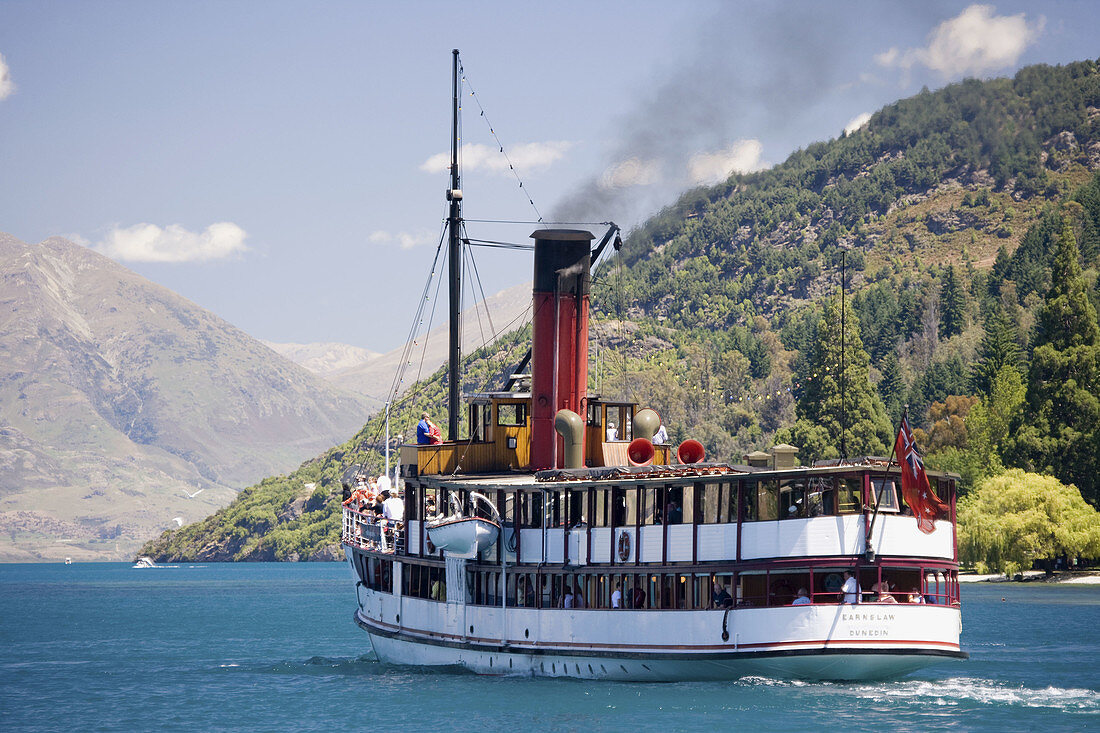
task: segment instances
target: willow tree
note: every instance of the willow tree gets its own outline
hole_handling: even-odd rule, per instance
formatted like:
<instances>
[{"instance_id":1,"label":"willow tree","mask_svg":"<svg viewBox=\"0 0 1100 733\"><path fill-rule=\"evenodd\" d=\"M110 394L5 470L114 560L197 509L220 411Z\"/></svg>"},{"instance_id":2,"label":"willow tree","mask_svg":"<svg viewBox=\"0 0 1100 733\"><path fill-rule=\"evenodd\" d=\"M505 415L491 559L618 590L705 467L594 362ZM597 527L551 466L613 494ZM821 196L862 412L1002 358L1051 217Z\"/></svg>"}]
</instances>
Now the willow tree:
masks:
<instances>
[{"instance_id":1,"label":"willow tree","mask_svg":"<svg viewBox=\"0 0 1100 733\"><path fill-rule=\"evenodd\" d=\"M797 421L791 428L777 434L777 440L790 442L800 448L800 457L805 460L846 456L887 455L892 441L892 426L881 398L870 380L869 357L862 344L858 319L849 308L842 316L839 298L831 298L825 303L801 382L801 388L796 407Z\"/></svg>"},{"instance_id":2,"label":"willow tree","mask_svg":"<svg viewBox=\"0 0 1100 733\"><path fill-rule=\"evenodd\" d=\"M1039 316L1029 374L1026 402L1022 424L1017 432L1013 456L1018 465L1045 470L1063 481L1076 484L1085 498L1095 505L1100 499L1100 330L1095 309L1089 299L1079 263L1077 245L1069 225L1063 228L1051 273L1051 286Z\"/></svg>"},{"instance_id":3,"label":"willow tree","mask_svg":"<svg viewBox=\"0 0 1100 733\"><path fill-rule=\"evenodd\" d=\"M1056 477L1013 469L986 479L958 504L958 541L960 560L982 573L1002 573L1010 575L1030 568L1036 560L1052 559L1062 555L1091 558L1100 556L1100 513L1084 501L1076 486L1062 484Z\"/></svg>"}]
</instances>

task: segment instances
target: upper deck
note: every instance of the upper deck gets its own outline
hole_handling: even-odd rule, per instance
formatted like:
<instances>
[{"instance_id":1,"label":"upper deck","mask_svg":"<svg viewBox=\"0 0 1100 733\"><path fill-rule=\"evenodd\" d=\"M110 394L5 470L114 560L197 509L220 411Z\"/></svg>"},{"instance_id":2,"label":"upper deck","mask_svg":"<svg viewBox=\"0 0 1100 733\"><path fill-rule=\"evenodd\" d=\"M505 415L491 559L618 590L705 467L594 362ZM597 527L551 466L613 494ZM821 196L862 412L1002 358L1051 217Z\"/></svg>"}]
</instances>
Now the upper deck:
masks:
<instances>
[{"instance_id":1,"label":"upper deck","mask_svg":"<svg viewBox=\"0 0 1100 733\"><path fill-rule=\"evenodd\" d=\"M862 463L809 468L770 469L714 464L465 476L424 475L406 479L405 541L397 554L425 558L441 557L428 543L422 525L457 498L466 513L487 516L485 508L469 500L471 491L485 496L495 505L503 521L502 541L484 553L483 562L499 562L503 546L508 564L532 564L648 566L661 564L772 563L866 555L868 548L877 556L934 559L951 563L957 561L954 520L955 477L930 473L932 487L952 510L950 516L936 521L935 532L921 533L900 490L899 469L871 459Z\"/></svg>"}]
</instances>

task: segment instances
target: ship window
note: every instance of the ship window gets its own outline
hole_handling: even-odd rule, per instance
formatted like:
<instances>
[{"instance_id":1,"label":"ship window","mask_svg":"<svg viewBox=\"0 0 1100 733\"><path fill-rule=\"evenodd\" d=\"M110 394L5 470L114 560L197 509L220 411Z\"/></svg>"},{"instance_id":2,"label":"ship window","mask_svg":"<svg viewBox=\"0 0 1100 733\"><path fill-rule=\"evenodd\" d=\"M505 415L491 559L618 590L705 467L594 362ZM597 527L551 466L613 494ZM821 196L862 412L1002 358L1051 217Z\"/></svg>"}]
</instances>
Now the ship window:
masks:
<instances>
[{"instance_id":1,"label":"ship window","mask_svg":"<svg viewBox=\"0 0 1100 733\"><path fill-rule=\"evenodd\" d=\"M629 491L621 487L613 487L610 492L610 505L609 509L610 515L610 526L615 527L620 527L634 524L634 517L632 511L628 515L628 494L632 497L629 506L629 510L633 510L635 502L634 498L637 492Z\"/></svg>"},{"instance_id":2,"label":"ship window","mask_svg":"<svg viewBox=\"0 0 1100 733\"><path fill-rule=\"evenodd\" d=\"M838 482L838 506L840 514L853 513L858 513L862 511L862 480L858 477L849 477L845 478L840 478Z\"/></svg>"},{"instance_id":3,"label":"ship window","mask_svg":"<svg viewBox=\"0 0 1100 733\"><path fill-rule=\"evenodd\" d=\"M701 497L699 501L701 512L699 519L699 523L711 524L723 521L720 515L720 502L722 485L715 483L708 483L701 485L700 490Z\"/></svg>"},{"instance_id":4,"label":"ship window","mask_svg":"<svg viewBox=\"0 0 1100 733\"><path fill-rule=\"evenodd\" d=\"M499 403L497 409L497 424L501 426L526 426L526 405L519 403Z\"/></svg>"},{"instance_id":5,"label":"ship window","mask_svg":"<svg viewBox=\"0 0 1100 733\"><path fill-rule=\"evenodd\" d=\"M755 482L739 482L739 494L744 513L743 516L744 521L757 521L757 515L756 492L757 487Z\"/></svg>"},{"instance_id":6,"label":"ship window","mask_svg":"<svg viewBox=\"0 0 1100 733\"><path fill-rule=\"evenodd\" d=\"M584 523L586 520L585 502L586 504L587 492L584 490L573 490L568 492L567 496L568 502L568 520L567 527L572 528Z\"/></svg>"},{"instance_id":7,"label":"ship window","mask_svg":"<svg viewBox=\"0 0 1100 733\"><path fill-rule=\"evenodd\" d=\"M595 510L592 518L591 525L597 527L605 527L609 526L609 506L611 491L607 489L599 488L594 490L594 502Z\"/></svg>"},{"instance_id":8,"label":"ship window","mask_svg":"<svg viewBox=\"0 0 1100 733\"><path fill-rule=\"evenodd\" d=\"M601 425L601 407L600 403L594 402L589 402L587 410L587 426L600 427Z\"/></svg>"},{"instance_id":9,"label":"ship window","mask_svg":"<svg viewBox=\"0 0 1100 733\"><path fill-rule=\"evenodd\" d=\"M897 492L894 479L872 479L871 484L871 501L873 507L878 502L879 511L884 512L899 512Z\"/></svg>"},{"instance_id":10,"label":"ship window","mask_svg":"<svg viewBox=\"0 0 1100 733\"><path fill-rule=\"evenodd\" d=\"M522 493L520 496L520 527L537 529L542 527L542 516L543 496L540 491L539 493Z\"/></svg>"},{"instance_id":11,"label":"ship window","mask_svg":"<svg viewBox=\"0 0 1100 733\"><path fill-rule=\"evenodd\" d=\"M757 519L761 521L777 520L779 515L778 492L778 484L774 481L763 481L756 484Z\"/></svg>"},{"instance_id":12,"label":"ship window","mask_svg":"<svg viewBox=\"0 0 1100 733\"><path fill-rule=\"evenodd\" d=\"M835 515L835 494L832 477L812 477L808 482L806 499L808 516L812 517L824 515Z\"/></svg>"},{"instance_id":13,"label":"ship window","mask_svg":"<svg viewBox=\"0 0 1100 733\"><path fill-rule=\"evenodd\" d=\"M485 404L469 404L470 435L471 441L482 442L486 441L486 427L488 422L487 415L490 406Z\"/></svg>"},{"instance_id":14,"label":"ship window","mask_svg":"<svg viewBox=\"0 0 1100 733\"><path fill-rule=\"evenodd\" d=\"M643 489L644 495L643 524L659 524L662 522L665 492L663 487L648 487Z\"/></svg>"},{"instance_id":15,"label":"ship window","mask_svg":"<svg viewBox=\"0 0 1100 733\"><path fill-rule=\"evenodd\" d=\"M690 522L692 487L676 486L671 486L666 489L664 505L665 509L664 520L669 524L681 524L685 522Z\"/></svg>"},{"instance_id":16,"label":"ship window","mask_svg":"<svg viewBox=\"0 0 1100 733\"><path fill-rule=\"evenodd\" d=\"M788 519L793 518L801 518L809 516L807 506L805 481L800 479L794 480L789 479L780 481L779 502L779 510L780 518Z\"/></svg>"}]
</instances>

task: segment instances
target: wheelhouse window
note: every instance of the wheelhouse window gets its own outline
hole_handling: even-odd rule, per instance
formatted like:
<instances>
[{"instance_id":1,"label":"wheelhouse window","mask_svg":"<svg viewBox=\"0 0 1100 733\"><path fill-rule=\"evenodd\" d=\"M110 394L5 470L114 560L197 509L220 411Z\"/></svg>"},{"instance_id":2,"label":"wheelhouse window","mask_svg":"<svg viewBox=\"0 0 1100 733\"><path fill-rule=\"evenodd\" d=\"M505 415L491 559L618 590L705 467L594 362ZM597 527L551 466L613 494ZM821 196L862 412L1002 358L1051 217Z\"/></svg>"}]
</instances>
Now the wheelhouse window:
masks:
<instances>
[{"instance_id":1,"label":"wheelhouse window","mask_svg":"<svg viewBox=\"0 0 1100 733\"><path fill-rule=\"evenodd\" d=\"M526 425L526 405L521 403L500 403L497 407L497 426L518 427Z\"/></svg>"}]
</instances>

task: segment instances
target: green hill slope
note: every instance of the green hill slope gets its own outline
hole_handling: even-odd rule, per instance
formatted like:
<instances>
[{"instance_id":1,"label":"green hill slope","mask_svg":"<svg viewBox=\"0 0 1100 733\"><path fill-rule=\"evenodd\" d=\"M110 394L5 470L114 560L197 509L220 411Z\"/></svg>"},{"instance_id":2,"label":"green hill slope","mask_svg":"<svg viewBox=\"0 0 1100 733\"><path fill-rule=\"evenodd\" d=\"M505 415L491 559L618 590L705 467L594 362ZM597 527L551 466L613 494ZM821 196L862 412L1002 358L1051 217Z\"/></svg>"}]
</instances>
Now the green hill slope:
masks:
<instances>
[{"instance_id":1,"label":"green hill slope","mask_svg":"<svg viewBox=\"0 0 1100 733\"><path fill-rule=\"evenodd\" d=\"M593 292L593 340L599 347L599 367L591 385L607 396L629 398L660 412L674 440L701 439L710 458L733 461L780 438L804 437L802 461L837 452L837 437L797 431L807 412L806 392L827 369L818 338L822 299L837 293L843 272L868 359L862 375L893 420L906 403L931 459L971 477L964 410L975 404L996 412L989 383L974 379L974 365L989 363L986 327L998 318L1024 355L1049 283L1056 239L1066 223L1079 239L1084 281L1095 303L1100 238L1100 74L1094 61L1059 67L1028 67L1011 79L964 82L897 102L875 114L865 127L846 137L809 146L774 168L689 192L628 236L622 252L598 269ZM270 479L243 493L235 504L203 522L160 537L143 551L165 559L282 559L332 556L337 541L339 474L353 463L379 463L378 447L364 436L379 434L376 420L351 442L305 465L289 477ZM403 409L439 411L443 393L441 372L415 390ZM503 364L524 351L526 335L513 333L503 345ZM481 374L505 374L483 353L476 362ZM1019 409L1004 420L1021 420Z\"/></svg>"}]
</instances>

